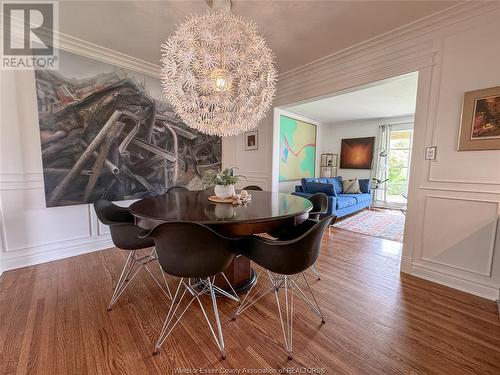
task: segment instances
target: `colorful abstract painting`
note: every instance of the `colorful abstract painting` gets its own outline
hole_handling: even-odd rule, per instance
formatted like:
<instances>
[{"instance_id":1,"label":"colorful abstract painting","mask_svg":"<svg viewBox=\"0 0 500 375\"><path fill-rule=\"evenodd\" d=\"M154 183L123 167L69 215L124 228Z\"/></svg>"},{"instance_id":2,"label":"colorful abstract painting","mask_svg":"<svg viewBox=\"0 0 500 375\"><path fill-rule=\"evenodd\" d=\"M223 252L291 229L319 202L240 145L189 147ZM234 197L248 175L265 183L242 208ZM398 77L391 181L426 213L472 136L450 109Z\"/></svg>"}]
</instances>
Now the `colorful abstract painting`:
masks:
<instances>
[{"instance_id":1,"label":"colorful abstract painting","mask_svg":"<svg viewBox=\"0 0 500 375\"><path fill-rule=\"evenodd\" d=\"M312 124L281 115L280 118L280 153L279 176L279 181L285 181L296 180L308 177L315 177L316 138L316 126Z\"/></svg>"}]
</instances>

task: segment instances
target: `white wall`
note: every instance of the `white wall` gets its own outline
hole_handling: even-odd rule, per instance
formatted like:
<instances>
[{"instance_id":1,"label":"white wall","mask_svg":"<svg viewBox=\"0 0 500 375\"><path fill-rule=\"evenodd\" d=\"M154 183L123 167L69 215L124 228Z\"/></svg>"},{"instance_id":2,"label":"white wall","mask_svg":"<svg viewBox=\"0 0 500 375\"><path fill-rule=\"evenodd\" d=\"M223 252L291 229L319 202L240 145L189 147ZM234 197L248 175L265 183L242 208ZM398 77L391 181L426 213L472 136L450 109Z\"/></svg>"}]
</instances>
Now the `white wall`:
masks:
<instances>
[{"instance_id":1,"label":"white wall","mask_svg":"<svg viewBox=\"0 0 500 375\"><path fill-rule=\"evenodd\" d=\"M402 267L403 271L492 299L498 298L500 283L500 239L498 219L500 210L500 151L457 152L456 148L463 92L498 85L500 81L500 39L500 4L495 2L467 2L450 10L400 29L287 73L281 73L275 105L280 107L414 71L419 71L419 86L415 119L415 135ZM46 209L43 202L43 186L34 82L31 73L0 72L2 92L0 103L1 134L0 145L0 264L5 270L60 258L111 246L106 228L99 225L88 205ZM247 175L251 183L278 190L276 159L273 149L277 135L274 111L270 112L260 125L260 150L244 152L244 136L228 138L223 140L223 165L240 167L240 173ZM75 52L112 62L129 69L158 74L158 67L68 37L62 45ZM438 145L438 159L433 162L423 160L425 145Z\"/></svg>"},{"instance_id":2,"label":"white wall","mask_svg":"<svg viewBox=\"0 0 500 375\"><path fill-rule=\"evenodd\" d=\"M32 71L0 71L1 92L0 97L0 274L6 270L22 267L102 249L113 247L107 227L99 223L91 205L81 205L62 207L46 208L45 203L34 75ZM238 187L249 185L257 185L266 190L270 188L271 152L268 147L273 144L268 140L272 137L272 127L265 124L269 117L264 120L259 128L259 149L255 151L244 151L244 135L223 139L223 167L238 167L239 173L246 176L247 180L239 183ZM159 66L61 34L59 44L62 49L109 63L153 77L159 78ZM131 202L121 202L124 206Z\"/></svg>"},{"instance_id":3,"label":"white wall","mask_svg":"<svg viewBox=\"0 0 500 375\"><path fill-rule=\"evenodd\" d=\"M414 71L419 72L414 134L414 151L412 158L407 216L401 270L408 273L491 299L499 298L500 280L500 150L457 152L457 145L463 92L500 85L500 2L465 2L443 12L327 57L305 66L281 75L276 106L285 107L363 85ZM425 146L437 145L437 161L424 161ZM273 186L277 175L273 159Z\"/></svg>"},{"instance_id":4,"label":"white wall","mask_svg":"<svg viewBox=\"0 0 500 375\"><path fill-rule=\"evenodd\" d=\"M322 129L322 136L320 140L319 147L321 153L326 153L330 152L338 154L340 159L341 144L341 140L348 138L371 137L377 137L379 125L384 124L413 123L413 116L411 117L403 117L379 119L359 120L354 120L345 122L325 124ZM358 178L370 178L372 175L370 169L341 169L339 166L337 174L345 179Z\"/></svg>"},{"instance_id":5,"label":"white wall","mask_svg":"<svg viewBox=\"0 0 500 375\"><path fill-rule=\"evenodd\" d=\"M46 208L43 181L35 83L33 71L0 71L1 90L0 95L0 273L7 270L112 247L108 228L98 222L95 213L90 205L81 205L62 207ZM159 70L157 66L67 36L61 35L60 46L72 52L107 62L157 78ZM121 202L125 205L131 202Z\"/></svg>"}]
</instances>

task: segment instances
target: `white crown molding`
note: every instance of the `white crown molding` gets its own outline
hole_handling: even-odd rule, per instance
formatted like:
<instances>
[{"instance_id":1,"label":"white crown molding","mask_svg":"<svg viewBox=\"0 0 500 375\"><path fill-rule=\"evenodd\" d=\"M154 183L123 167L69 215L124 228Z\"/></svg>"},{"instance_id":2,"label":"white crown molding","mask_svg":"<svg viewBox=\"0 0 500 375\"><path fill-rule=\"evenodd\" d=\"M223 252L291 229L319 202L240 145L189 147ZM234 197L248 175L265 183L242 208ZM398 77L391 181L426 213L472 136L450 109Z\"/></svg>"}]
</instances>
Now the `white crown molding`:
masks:
<instances>
[{"instance_id":1,"label":"white crown molding","mask_svg":"<svg viewBox=\"0 0 500 375\"><path fill-rule=\"evenodd\" d=\"M142 73L155 78L160 78L160 66L144 60L116 51L58 31L56 26L55 30L49 30L45 28L40 28L38 33L46 36L52 31L53 35L52 46L56 49L60 49L115 65L119 66L126 69L137 72ZM19 27L14 27L11 31L13 36L23 37L24 35L20 34ZM23 20L13 18L12 21L17 26L25 24ZM0 16L4 15L0 10Z\"/></svg>"},{"instance_id":2,"label":"white crown molding","mask_svg":"<svg viewBox=\"0 0 500 375\"><path fill-rule=\"evenodd\" d=\"M500 7L500 2L488 1L466 1L410 23L354 45L288 71L280 74L280 79L287 79L301 74L306 70L315 70L324 66L329 66L340 60L348 58L357 59L361 56L374 51L386 49L388 46L397 44L403 41L407 41L413 38L419 38L437 31L481 14L489 12Z\"/></svg>"},{"instance_id":3,"label":"white crown molding","mask_svg":"<svg viewBox=\"0 0 500 375\"><path fill-rule=\"evenodd\" d=\"M59 48L67 51L116 65L126 69L145 74L155 78L160 78L160 66L119 52L105 47L100 46L78 38L59 32L54 35L58 40Z\"/></svg>"},{"instance_id":4,"label":"white crown molding","mask_svg":"<svg viewBox=\"0 0 500 375\"><path fill-rule=\"evenodd\" d=\"M471 1L455 5L440 12L401 27L294 69L280 74L278 84L277 96L275 100L275 106L286 105L328 94L371 82L387 78L396 74L402 74L418 70L428 66L434 66L439 62L438 57L439 47L435 41L435 37L438 32L457 24L463 25L463 23L480 15L489 13L500 8L500 2L491 2Z\"/></svg>"}]
</instances>

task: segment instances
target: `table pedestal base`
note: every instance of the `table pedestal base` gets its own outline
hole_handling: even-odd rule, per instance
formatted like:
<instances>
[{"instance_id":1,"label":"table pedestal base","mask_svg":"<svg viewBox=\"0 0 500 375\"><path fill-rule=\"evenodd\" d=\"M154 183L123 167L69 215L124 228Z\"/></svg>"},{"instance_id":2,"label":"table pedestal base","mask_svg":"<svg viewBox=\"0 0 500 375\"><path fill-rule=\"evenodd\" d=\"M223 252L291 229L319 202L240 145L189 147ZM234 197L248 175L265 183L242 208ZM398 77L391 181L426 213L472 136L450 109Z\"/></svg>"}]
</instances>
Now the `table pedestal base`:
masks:
<instances>
[{"instance_id":1,"label":"table pedestal base","mask_svg":"<svg viewBox=\"0 0 500 375\"><path fill-rule=\"evenodd\" d=\"M243 293L247 291L255 284L256 280L256 275L255 271L251 268L249 259L241 255L234 258L234 259L224 272L228 280L232 285L234 289L238 294ZM229 292L232 290L227 284L223 277L217 277L215 283L219 287Z\"/></svg>"}]
</instances>

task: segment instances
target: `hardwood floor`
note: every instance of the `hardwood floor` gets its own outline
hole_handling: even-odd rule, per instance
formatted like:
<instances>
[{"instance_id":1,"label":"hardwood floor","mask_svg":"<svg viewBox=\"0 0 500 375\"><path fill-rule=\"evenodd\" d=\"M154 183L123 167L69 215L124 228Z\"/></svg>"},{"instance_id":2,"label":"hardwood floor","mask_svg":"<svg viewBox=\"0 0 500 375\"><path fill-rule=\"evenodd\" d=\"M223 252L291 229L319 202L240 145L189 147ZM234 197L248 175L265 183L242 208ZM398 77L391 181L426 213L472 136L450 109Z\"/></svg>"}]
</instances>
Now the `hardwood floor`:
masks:
<instances>
[{"instance_id":1,"label":"hardwood floor","mask_svg":"<svg viewBox=\"0 0 500 375\"><path fill-rule=\"evenodd\" d=\"M193 305L157 356L152 356L153 344L165 316L169 303L146 273L140 273L110 312L105 310L127 252L112 249L7 272L0 278L0 374L157 374L202 372L221 373L245 369L267 370L289 368L299 371L303 368L316 368L327 374L500 374L500 324L495 303L416 278L398 272L400 244L340 230L333 230L331 235L326 234L317 267L323 278L317 282L312 273L308 274L326 319L325 326L307 308L300 299L295 299L294 338L294 358L291 362L286 359L274 297L270 295L249 309L236 321L230 321L237 304L226 299L218 299L228 356L222 361L199 309ZM203 298L208 309L210 299Z\"/></svg>"}]
</instances>

